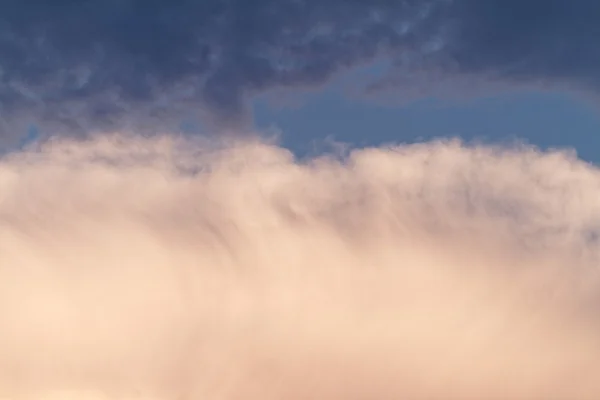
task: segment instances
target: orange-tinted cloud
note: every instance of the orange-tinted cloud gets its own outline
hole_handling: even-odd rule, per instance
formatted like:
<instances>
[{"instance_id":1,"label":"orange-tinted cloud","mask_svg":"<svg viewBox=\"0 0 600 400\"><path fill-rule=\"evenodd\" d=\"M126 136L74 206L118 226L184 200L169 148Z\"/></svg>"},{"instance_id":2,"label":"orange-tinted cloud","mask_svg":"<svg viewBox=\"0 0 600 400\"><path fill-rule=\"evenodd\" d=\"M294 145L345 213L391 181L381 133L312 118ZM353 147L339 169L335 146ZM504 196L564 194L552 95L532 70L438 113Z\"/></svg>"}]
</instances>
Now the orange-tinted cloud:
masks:
<instances>
[{"instance_id":1,"label":"orange-tinted cloud","mask_svg":"<svg viewBox=\"0 0 600 400\"><path fill-rule=\"evenodd\" d=\"M343 160L329 155L299 163L286 149L261 141L216 142L165 137L150 139L129 135L110 135L88 141L55 140L38 148L2 157L0 164L0 393L5 399L181 399L338 399L373 398L436 399L598 399L599 393L600 352L598 306L597 233L600 210L596 200L600 182L600 171L565 153L543 153L531 148L468 147L456 142L435 142L418 145L356 150Z\"/></svg>"}]
</instances>

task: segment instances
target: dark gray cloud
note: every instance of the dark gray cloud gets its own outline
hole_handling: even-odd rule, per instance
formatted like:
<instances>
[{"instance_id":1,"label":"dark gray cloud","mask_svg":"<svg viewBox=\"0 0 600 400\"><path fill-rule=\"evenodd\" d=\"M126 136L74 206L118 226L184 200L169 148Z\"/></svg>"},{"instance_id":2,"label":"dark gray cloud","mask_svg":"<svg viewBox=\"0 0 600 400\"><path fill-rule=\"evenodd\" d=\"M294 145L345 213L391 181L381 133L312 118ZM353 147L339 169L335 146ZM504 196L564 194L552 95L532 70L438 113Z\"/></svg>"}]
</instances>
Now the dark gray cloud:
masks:
<instances>
[{"instance_id":1,"label":"dark gray cloud","mask_svg":"<svg viewBox=\"0 0 600 400\"><path fill-rule=\"evenodd\" d=\"M464 0L456 2L455 18L458 22L458 35L452 39L447 49L448 55L454 58L462 73L487 72L503 78L520 81L532 80L569 82L577 86L590 86L596 89L600 87L600 2L593 0Z\"/></svg>"},{"instance_id":2,"label":"dark gray cloud","mask_svg":"<svg viewBox=\"0 0 600 400\"><path fill-rule=\"evenodd\" d=\"M421 69L434 68L451 74L492 76L512 82L566 83L600 89L600 2L594 0L182 0L0 0L0 111L5 131L19 122L44 123L74 130L107 129L130 123L152 125L173 122L188 114L205 113L221 121L235 122L243 118L245 97L270 88L319 85L346 68L381 57L389 57L398 66Z\"/></svg>"}]
</instances>

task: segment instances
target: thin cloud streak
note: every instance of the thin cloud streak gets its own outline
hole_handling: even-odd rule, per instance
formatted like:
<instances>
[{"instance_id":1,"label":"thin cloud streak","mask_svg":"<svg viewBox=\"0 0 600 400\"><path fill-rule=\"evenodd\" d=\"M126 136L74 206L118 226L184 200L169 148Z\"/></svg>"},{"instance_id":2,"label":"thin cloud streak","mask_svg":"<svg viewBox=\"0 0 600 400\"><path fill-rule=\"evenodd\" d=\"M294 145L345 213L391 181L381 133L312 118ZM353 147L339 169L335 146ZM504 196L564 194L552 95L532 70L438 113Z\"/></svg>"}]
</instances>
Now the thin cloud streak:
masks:
<instances>
[{"instance_id":1,"label":"thin cloud streak","mask_svg":"<svg viewBox=\"0 0 600 400\"><path fill-rule=\"evenodd\" d=\"M542 153L533 148L472 147L449 141L383 148L356 149L347 158L328 155L300 162L277 144L246 140L225 142L164 136L151 138L119 134L84 140L55 139L21 152L3 156L0 162L0 394L5 399L181 399L347 399L351 398L589 400L599 398L600 351L598 249L600 171L568 153Z\"/></svg>"}]
</instances>

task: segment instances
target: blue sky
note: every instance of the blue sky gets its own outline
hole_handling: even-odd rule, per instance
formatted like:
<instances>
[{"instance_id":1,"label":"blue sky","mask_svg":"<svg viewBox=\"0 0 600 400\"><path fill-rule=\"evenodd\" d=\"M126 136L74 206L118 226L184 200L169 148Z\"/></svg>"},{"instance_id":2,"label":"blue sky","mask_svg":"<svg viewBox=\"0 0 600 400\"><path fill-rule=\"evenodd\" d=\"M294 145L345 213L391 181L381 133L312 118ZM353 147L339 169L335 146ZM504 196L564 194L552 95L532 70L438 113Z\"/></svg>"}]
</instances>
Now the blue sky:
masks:
<instances>
[{"instance_id":1,"label":"blue sky","mask_svg":"<svg viewBox=\"0 0 600 400\"><path fill-rule=\"evenodd\" d=\"M456 102L429 98L417 100L407 105L393 105L385 106L349 98L336 90L326 89L305 97L300 105L276 106L264 98L255 100L253 106L256 125L261 129L281 130L283 144L302 152L309 150L312 142L328 137L357 145L375 145L383 143L411 142L443 137L460 137L466 140L478 140L495 143L519 139L543 148L574 148L582 159L600 163L600 114L596 106L567 93L527 91L475 98Z\"/></svg>"}]
</instances>

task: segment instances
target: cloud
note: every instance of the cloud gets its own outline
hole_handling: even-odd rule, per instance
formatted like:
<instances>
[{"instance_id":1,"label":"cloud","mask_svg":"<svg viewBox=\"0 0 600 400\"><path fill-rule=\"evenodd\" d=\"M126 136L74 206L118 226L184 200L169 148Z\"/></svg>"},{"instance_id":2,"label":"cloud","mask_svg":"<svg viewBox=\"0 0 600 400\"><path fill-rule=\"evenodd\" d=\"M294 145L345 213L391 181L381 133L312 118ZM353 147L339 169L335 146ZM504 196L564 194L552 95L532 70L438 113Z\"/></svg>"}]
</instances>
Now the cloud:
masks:
<instances>
[{"instance_id":1,"label":"cloud","mask_svg":"<svg viewBox=\"0 0 600 400\"><path fill-rule=\"evenodd\" d=\"M600 55L595 42L599 35L600 5L594 0L531 0L431 0L350 2L339 0L260 0L250 2L217 0L195 1L140 1L136 0L75 2L64 0L54 2L3 0L0 20L0 105L7 135L16 124L36 122L65 131L87 132L91 130L136 129L146 132L154 126L158 132L190 116L236 125L244 121L245 99L254 93L274 88L319 85L348 68L383 57L394 62L396 78L415 72L528 84L557 84L598 89Z\"/></svg>"},{"instance_id":2,"label":"cloud","mask_svg":"<svg viewBox=\"0 0 600 400\"><path fill-rule=\"evenodd\" d=\"M467 146L453 140L407 146L355 149L345 158L330 154L300 162L277 144L249 140L216 141L212 139L116 134L85 140L55 139L0 158L0 396L7 399L181 399L306 399L392 398L417 399L597 399L599 394L600 352L598 246L600 171L565 152L542 153L534 148Z\"/></svg>"}]
</instances>

